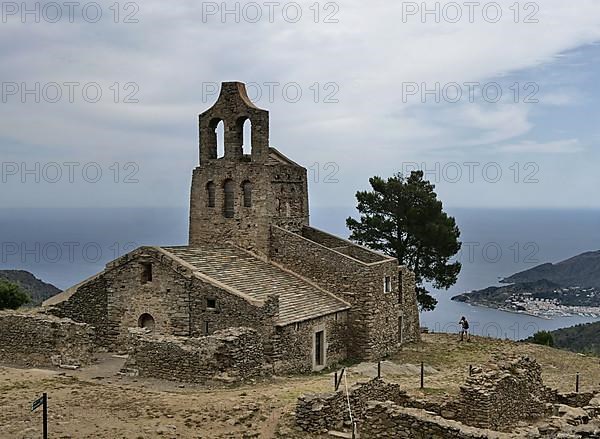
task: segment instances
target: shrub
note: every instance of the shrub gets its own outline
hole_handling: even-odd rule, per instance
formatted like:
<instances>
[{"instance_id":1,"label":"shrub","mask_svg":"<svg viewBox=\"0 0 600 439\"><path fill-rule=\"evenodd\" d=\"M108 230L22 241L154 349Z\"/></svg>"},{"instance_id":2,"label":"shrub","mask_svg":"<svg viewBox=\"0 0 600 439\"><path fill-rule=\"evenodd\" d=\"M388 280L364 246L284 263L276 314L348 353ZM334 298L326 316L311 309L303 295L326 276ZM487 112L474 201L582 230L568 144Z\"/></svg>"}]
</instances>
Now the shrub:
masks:
<instances>
[{"instance_id":1,"label":"shrub","mask_svg":"<svg viewBox=\"0 0 600 439\"><path fill-rule=\"evenodd\" d=\"M30 301L30 298L26 291L24 290L18 285L5 280L0 279L0 310L7 309L16 309Z\"/></svg>"},{"instance_id":2,"label":"shrub","mask_svg":"<svg viewBox=\"0 0 600 439\"><path fill-rule=\"evenodd\" d=\"M538 331L540 332L536 332L533 336L533 343L552 347L554 346L554 342L553 337L551 333L547 331Z\"/></svg>"}]
</instances>

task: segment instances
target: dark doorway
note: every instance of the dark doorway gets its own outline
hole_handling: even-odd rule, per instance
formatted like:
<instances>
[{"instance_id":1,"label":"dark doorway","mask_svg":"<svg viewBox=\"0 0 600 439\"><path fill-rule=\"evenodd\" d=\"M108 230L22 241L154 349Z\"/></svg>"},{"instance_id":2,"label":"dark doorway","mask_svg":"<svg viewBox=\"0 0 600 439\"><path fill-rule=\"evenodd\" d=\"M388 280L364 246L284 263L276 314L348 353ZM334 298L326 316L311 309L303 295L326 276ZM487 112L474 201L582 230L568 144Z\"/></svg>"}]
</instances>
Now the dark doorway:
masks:
<instances>
[{"instance_id":1,"label":"dark doorway","mask_svg":"<svg viewBox=\"0 0 600 439\"><path fill-rule=\"evenodd\" d=\"M144 328L153 331L155 327L155 321L153 317L149 314L148 313L144 313L139 317L138 321L138 325L140 328Z\"/></svg>"},{"instance_id":2,"label":"dark doorway","mask_svg":"<svg viewBox=\"0 0 600 439\"><path fill-rule=\"evenodd\" d=\"M325 356L324 347L325 343L324 336L324 331L319 331L315 333L315 366L324 366L324 361Z\"/></svg>"}]
</instances>

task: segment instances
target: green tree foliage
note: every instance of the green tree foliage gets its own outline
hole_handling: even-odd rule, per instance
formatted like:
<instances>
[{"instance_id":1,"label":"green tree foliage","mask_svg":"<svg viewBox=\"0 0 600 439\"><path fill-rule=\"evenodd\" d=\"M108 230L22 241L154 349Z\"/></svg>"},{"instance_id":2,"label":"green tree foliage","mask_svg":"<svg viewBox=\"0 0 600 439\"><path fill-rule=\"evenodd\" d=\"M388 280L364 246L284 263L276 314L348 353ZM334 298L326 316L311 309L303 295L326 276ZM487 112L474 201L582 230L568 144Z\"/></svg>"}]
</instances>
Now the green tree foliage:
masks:
<instances>
[{"instance_id":1,"label":"green tree foliage","mask_svg":"<svg viewBox=\"0 0 600 439\"><path fill-rule=\"evenodd\" d=\"M547 331L537 331L533 336L533 343L552 347L554 346L554 341L553 337L551 333Z\"/></svg>"},{"instance_id":2,"label":"green tree foliage","mask_svg":"<svg viewBox=\"0 0 600 439\"><path fill-rule=\"evenodd\" d=\"M16 309L30 301L29 295L18 285L7 281L0 278L0 310L7 309Z\"/></svg>"},{"instance_id":3,"label":"green tree foliage","mask_svg":"<svg viewBox=\"0 0 600 439\"><path fill-rule=\"evenodd\" d=\"M447 215L443 210L442 202L438 200L432 184L423 178L423 171L413 171L409 177L405 177L398 173L386 180L376 176L369 180L372 190L356 192L356 196L358 203L357 208L360 214L360 221L349 217L346 222L351 232L351 240L396 258L415 273L417 285L417 299L422 310L433 310L437 303L423 285L424 282L432 282L434 288L447 289L455 283L461 268L460 262L449 260L461 249L460 232L454 218Z\"/></svg>"}]
</instances>

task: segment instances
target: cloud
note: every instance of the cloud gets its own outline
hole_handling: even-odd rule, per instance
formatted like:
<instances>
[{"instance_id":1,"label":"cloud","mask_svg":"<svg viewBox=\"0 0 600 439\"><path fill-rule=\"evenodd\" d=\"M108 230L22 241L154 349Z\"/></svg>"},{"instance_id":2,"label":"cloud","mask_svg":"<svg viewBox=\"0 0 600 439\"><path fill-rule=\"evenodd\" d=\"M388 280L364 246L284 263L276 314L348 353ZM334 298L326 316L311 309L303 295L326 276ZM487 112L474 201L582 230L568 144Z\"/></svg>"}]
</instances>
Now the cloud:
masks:
<instances>
[{"instance_id":1,"label":"cloud","mask_svg":"<svg viewBox=\"0 0 600 439\"><path fill-rule=\"evenodd\" d=\"M262 98L258 105L271 111L271 140L281 150L300 163L337 160L352 181L362 180L384 162L391 163L439 149L474 150L476 146L506 144L501 151L508 151L516 145L559 150L571 147L558 141L545 144L534 139L527 144L515 140L534 131L533 108L518 104L483 105L479 102L440 106L401 102L402 82L434 83L488 81L518 71L553 64L564 52L600 40L600 1L579 0L576 8L562 0L545 0L537 14L540 23L522 23L515 23L510 10L514 0L501 0L504 18L494 25L477 14L474 23L423 22L418 16L402 21L403 2L351 0L336 4L339 9L328 9L320 2L318 18L310 3L302 3L302 19L294 24L276 7L272 24L264 6L260 23L249 23L230 14L223 23L220 13L203 18L204 3L149 1L139 2L138 24L114 23L110 1L101 1L105 18L95 25L79 18L73 23L22 23L13 20L0 26L0 76L5 81L28 83L98 82L102 86L103 100L91 105L79 95L73 103L62 101L56 104L22 104L17 97L0 104L0 126L3 137L42 160L76 156L82 160L114 157L134 158L155 183L163 180L165 150L177 164L190 160L188 171L197 164L197 115L211 104L211 97L204 96L205 84L233 79L261 84ZM57 200L39 197L23 187L24 195L13 199L18 203L91 202L83 190ZM173 196L157 184L151 196L139 185L135 203L169 203ZM301 85L302 99L294 104L283 94L283 85L292 82ZM126 83L137 85L139 103L123 104ZM547 94L549 105L566 105L572 95L561 92ZM325 103L328 82L337 85L336 103ZM267 82L280 82L272 100L267 98ZM181 185L186 185L190 174L182 170ZM114 87L119 90L119 102L114 103ZM327 16L340 22L324 23ZM428 1L428 8L440 2ZM241 11L250 3L241 2Z\"/></svg>"},{"instance_id":2,"label":"cloud","mask_svg":"<svg viewBox=\"0 0 600 439\"><path fill-rule=\"evenodd\" d=\"M584 151L584 148L578 139L567 139L565 140L560 140L543 143L539 143L534 141L523 141L518 143L501 145L496 150L509 153L528 153L551 154L570 154Z\"/></svg>"}]
</instances>

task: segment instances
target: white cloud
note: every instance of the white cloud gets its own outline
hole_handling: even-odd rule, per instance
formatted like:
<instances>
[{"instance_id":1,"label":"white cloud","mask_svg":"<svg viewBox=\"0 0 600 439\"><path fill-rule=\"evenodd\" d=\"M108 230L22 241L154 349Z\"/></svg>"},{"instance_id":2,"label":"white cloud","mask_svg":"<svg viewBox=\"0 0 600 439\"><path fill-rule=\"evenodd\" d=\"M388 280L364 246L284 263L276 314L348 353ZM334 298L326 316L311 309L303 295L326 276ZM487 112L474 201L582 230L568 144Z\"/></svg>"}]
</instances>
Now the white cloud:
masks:
<instances>
[{"instance_id":1,"label":"white cloud","mask_svg":"<svg viewBox=\"0 0 600 439\"><path fill-rule=\"evenodd\" d=\"M49 160L56 156L136 156L149 174L164 177L160 161L151 159L169 150L175 160L197 156L196 115L210 105L202 95L202 83L223 80L297 82L303 89L303 100L294 104L285 101L279 91L272 103L264 98L258 105L271 111L273 144L302 164L333 157L341 166L356 172L351 178L364 178L357 159L368 149L369 172L381 161L391 162L440 148L461 148L506 143L500 150L513 152L517 145L548 150L574 149L573 145L562 141L539 143L515 142L517 137L532 133L531 106L462 104L434 108L418 103L401 103L402 82L432 83L487 81L504 74L553 62L562 52L600 40L600 1L579 0L576 7L562 0L545 0L540 6L537 24L515 23L509 9L515 0L500 0L505 15L498 24L490 24L477 14L475 23L424 23L414 18L402 23L402 2L350 0L339 4L338 23L322 23L329 10L320 10L320 23L315 23L311 2L302 2L303 17L299 23L288 23L277 9L273 24L264 20L259 23L221 23L212 16L206 24L202 20L202 3L177 3L149 0L139 4L138 24L112 23L112 17L96 24L82 22L50 24L14 23L0 26L0 76L5 81L101 82L109 100L97 104L77 103L32 106L11 102L0 105L0 127L4 136L21 145L46 145L32 153ZM114 104L107 89L113 83L138 83L140 104ZM323 104L325 82L339 84L338 103ZM570 94L548 93L547 104L567 105ZM159 188L152 195L168 202L170 195ZM86 194L74 194L74 202L88 202ZM320 103L314 103L314 83L318 83ZM113 2L102 1L106 13Z\"/></svg>"},{"instance_id":2,"label":"white cloud","mask_svg":"<svg viewBox=\"0 0 600 439\"><path fill-rule=\"evenodd\" d=\"M569 154L584 151L584 148L578 139L565 139L567 140L562 140L540 143L533 141L523 141L518 143L501 145L498 148L499 151L511 153L528 153L551 154Z\"/></svg>"}]
</instances>

